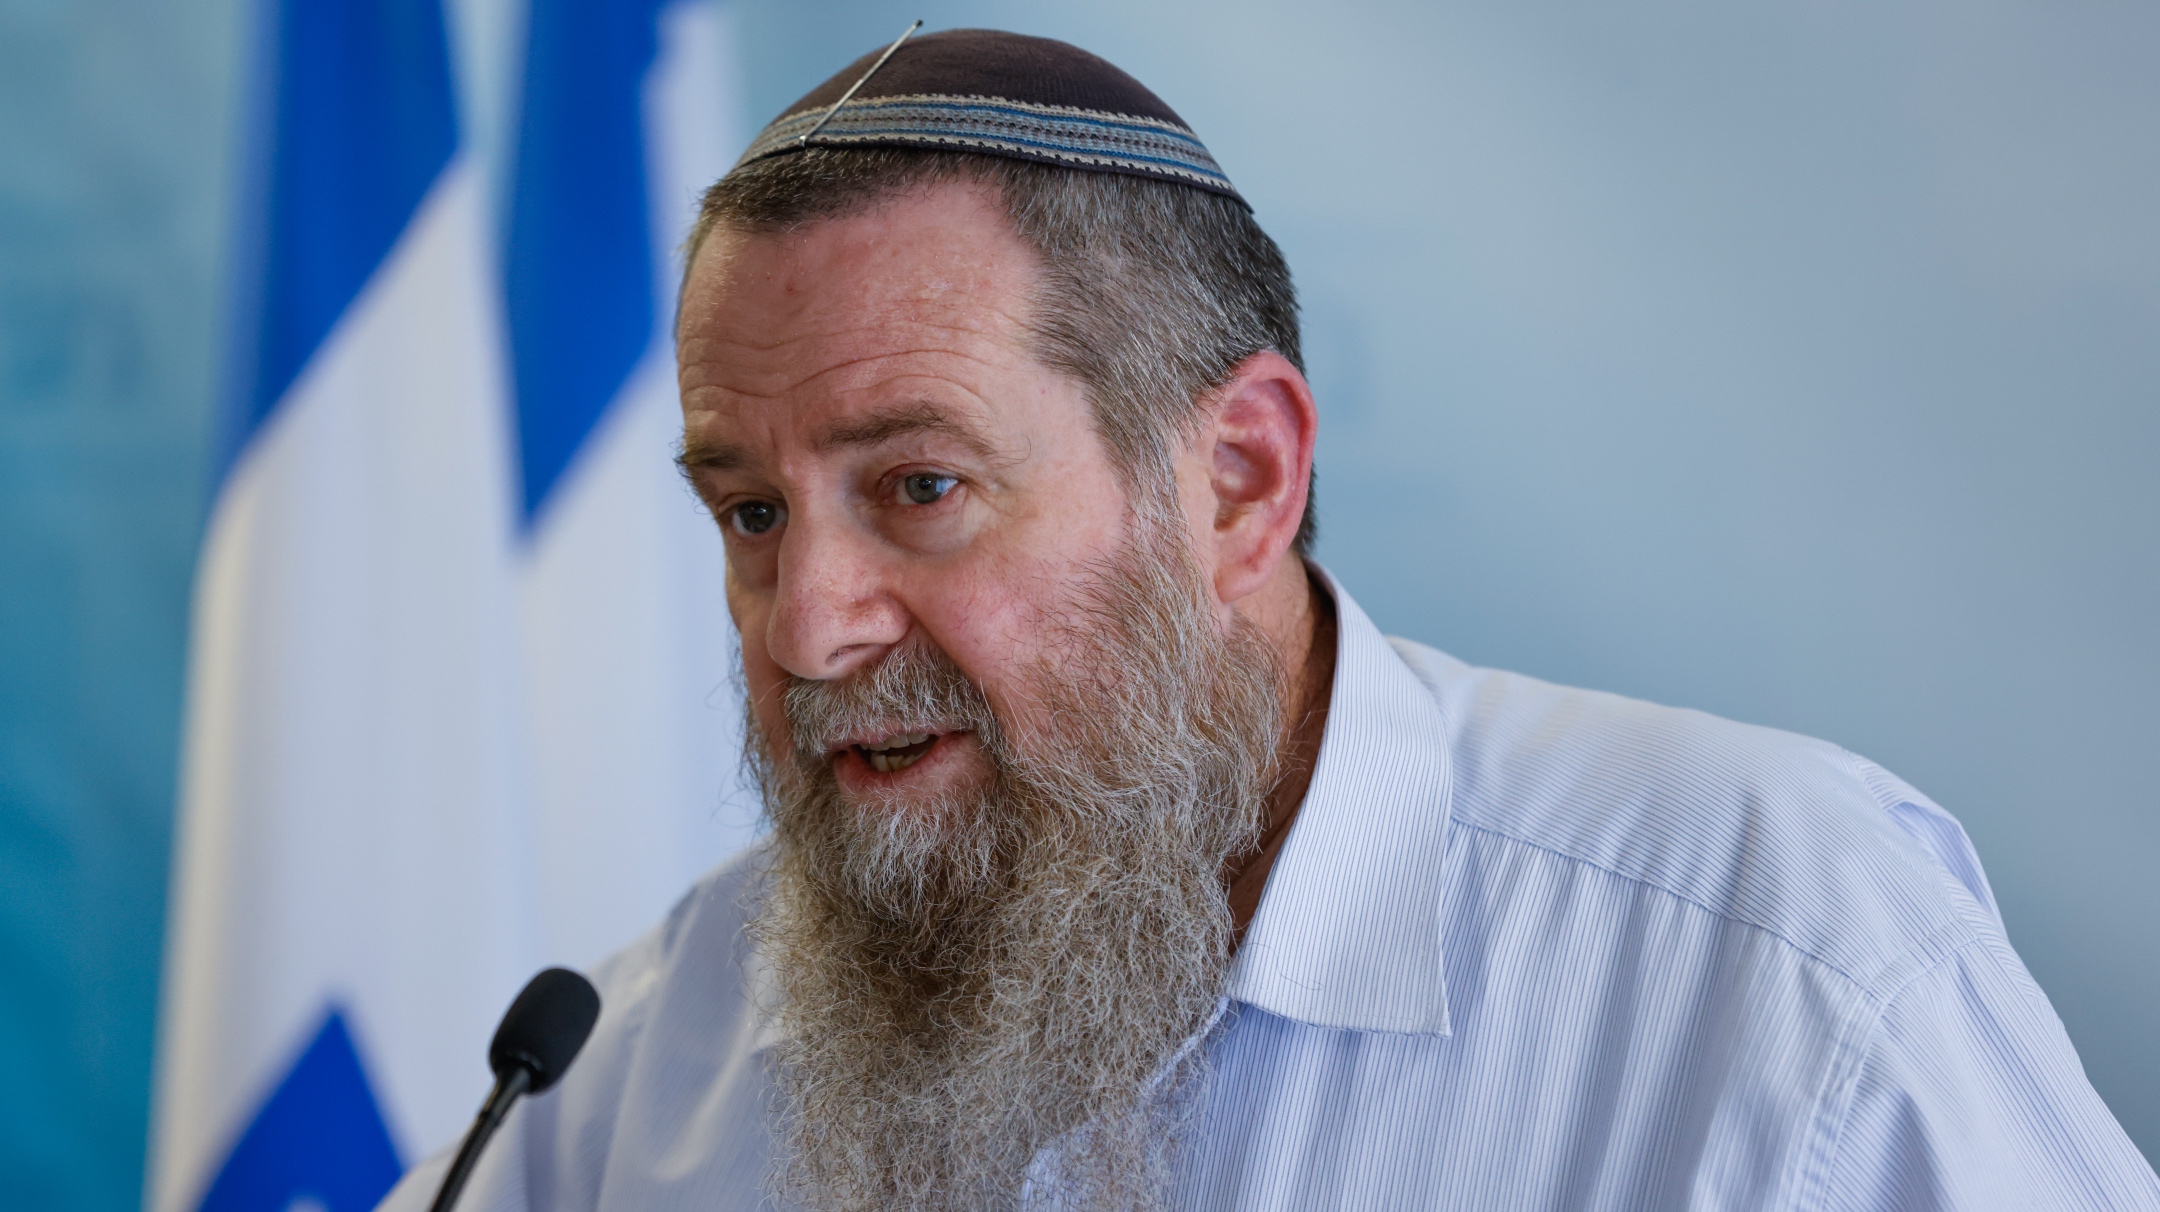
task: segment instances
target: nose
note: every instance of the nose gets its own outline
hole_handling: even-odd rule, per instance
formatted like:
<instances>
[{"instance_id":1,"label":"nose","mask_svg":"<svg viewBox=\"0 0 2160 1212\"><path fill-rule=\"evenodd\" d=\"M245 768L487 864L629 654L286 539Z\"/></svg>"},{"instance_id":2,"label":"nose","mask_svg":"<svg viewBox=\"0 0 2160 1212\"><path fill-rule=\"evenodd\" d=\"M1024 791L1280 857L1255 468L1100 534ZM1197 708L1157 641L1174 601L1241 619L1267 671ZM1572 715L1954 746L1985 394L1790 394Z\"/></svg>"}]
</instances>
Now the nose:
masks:
<instances>
[{"instance_id":1,"label":"nose","mask_svg":"<svg viewBox=\"0 0 2160 1212\"><path fill-rule=\"evenodd\" d=\"M891 589L889 568L874 544L843 523L798 517L791 520L781 545L775 601L768 619L766 641L770 658L794 676L812 680L835 680L876 661L908 634L909 616Z\"/></svg>"}]
</instances>

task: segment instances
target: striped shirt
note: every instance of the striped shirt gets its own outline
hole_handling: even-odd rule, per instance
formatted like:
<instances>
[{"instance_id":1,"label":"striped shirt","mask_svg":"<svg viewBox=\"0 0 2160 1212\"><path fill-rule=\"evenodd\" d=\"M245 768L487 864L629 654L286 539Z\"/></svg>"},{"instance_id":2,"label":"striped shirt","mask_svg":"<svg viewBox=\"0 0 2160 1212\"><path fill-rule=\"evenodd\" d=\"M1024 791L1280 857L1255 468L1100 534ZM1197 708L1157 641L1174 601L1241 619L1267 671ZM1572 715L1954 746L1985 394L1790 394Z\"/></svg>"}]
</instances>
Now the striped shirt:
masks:
<instances>
[{"instance_id":1,"label":"striped shirt","mask_svg":"<svg viewBox=\"0 0 2160 1212\"><path fill-rule=\"evenodd\" d=\"M1824 742L1470 666L1417 644L1387 640L1338 586L1339 648L1330 712L1314 776L1203 1040L1212 1074L1179 1161L1172 1207L1195 1209L2160 1209L2160 1183L2090 1086L2056 1016L2008 943L1978 861L1954 818L1880 767ZM743 932L763 864L755 852L707 876L656 930L596 972L606 1005L594 1037L562 1086L515 1111L459 1206L468 1212L762 1208L772 1159L769 978ZM445 1158L410 1174L384 1207L419 1212L433 1195Z\"/></svg>"}]
</instances>

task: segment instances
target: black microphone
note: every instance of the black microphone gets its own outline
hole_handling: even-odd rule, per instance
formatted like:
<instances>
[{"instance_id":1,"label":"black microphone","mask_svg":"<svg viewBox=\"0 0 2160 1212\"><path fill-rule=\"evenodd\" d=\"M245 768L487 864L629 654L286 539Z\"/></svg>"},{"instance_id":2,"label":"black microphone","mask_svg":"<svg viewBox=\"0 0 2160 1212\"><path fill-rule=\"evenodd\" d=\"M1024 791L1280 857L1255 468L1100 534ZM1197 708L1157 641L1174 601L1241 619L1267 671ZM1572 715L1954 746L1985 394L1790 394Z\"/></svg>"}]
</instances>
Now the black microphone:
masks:
<instances>
[{"instance_id":1,"label":"black microphone","mask_svg":"<svg viewBox=\"0 0 2160 1212\"><path fill-rule=\"evenodd\" d=\"M464 1138L429 1212L449 1212L484 1148L519 1096L543 1092L559 1081L589 1036L600 1010L600 996L586 977L565 968L551 968L538 973L517 996L505 1014L489 1046L488 1059L496 1080L494 1086Z\"/></svg>"}]
</instances>

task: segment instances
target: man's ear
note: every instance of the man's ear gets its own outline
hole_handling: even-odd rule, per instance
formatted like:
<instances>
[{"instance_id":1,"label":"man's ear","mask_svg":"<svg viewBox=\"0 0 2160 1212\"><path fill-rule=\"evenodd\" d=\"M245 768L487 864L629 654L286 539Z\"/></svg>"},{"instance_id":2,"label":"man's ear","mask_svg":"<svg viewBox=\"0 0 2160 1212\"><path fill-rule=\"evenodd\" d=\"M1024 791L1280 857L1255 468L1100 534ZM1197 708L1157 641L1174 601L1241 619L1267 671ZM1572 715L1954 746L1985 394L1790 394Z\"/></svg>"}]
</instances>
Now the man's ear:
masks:
<instances>
[{"instance_id":1,"label":"man's ear","mask_svg":"<svg viewBox=\"0 0 2160 1212\"><path fill-rule=\"evenodd\" d=\"M1277 352L1265 351L1248 356L1209 397L1209 405L1186 450L1182 493L1197 550L1207 565L1219 601L1228 605L1260 589L1276 574L1299 530L1306 503L1317 430L1316 408L1308 382L1295 366Z\"/></svg>"}]
</instances>

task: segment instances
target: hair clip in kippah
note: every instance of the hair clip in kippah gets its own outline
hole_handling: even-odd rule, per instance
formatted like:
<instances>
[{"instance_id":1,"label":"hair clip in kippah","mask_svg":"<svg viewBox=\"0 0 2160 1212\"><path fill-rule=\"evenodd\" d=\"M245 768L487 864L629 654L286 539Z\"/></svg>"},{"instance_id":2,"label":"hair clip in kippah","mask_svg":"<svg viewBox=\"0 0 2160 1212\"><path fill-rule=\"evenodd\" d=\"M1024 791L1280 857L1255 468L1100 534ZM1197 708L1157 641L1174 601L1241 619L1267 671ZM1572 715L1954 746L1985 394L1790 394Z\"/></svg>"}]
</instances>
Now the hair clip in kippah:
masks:
<instances>
[{"instance_id":1,"label":"hair clip in kippah","mask_svg":"<svg viewBox=\"0 0 2160 1212\"><path fill-rule=\"evenodd\" d=\"M839 111L885 64L899 48L924 22L918 18L889 46L869 68L798 141L798 147L807 147L811 138L824 128Z\"/></svg>"}]
</instances>

